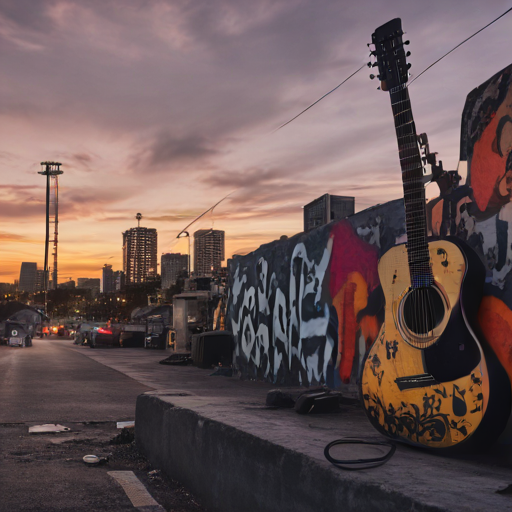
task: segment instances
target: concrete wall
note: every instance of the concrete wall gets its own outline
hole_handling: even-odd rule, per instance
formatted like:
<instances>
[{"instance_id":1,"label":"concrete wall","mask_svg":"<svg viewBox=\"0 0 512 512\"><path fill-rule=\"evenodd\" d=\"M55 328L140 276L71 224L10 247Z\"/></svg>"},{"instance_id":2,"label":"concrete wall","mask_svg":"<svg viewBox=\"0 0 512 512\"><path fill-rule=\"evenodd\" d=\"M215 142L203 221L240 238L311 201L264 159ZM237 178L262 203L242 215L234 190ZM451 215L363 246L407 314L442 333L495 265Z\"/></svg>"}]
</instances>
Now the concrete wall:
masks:
<instances>
[{"instance_id":1,"label":"concrete wall","mask_svg":"<svg viewBox=\"0 0 512 512\"><path fill-rule=\"evenodd\" d=\"M355 383L363 355L376 337L383 319L383 300L377 270L378 258L397 242L403 241L405 232L403 202L398 200L359 213L344 221L333 223L310 232L262 246L251 254L231 260L229 264L230 284L226 326L235 336L235 366L243 377L264 379L276 383L311 385L322 383L337 387L344 383ZM439 196L428 204L429 225L434 236L455 235L467 241L481 257L488 269L484 295L479 312L479 320L486 337L511 377L512 375L512 64L469 94L462 116L461 135L461 160L467 161L468 177L465 185L459 186L455 173L444 173L439 180ZM401 176L397 165L397 184Z\"/></svg>"}]
</instances>

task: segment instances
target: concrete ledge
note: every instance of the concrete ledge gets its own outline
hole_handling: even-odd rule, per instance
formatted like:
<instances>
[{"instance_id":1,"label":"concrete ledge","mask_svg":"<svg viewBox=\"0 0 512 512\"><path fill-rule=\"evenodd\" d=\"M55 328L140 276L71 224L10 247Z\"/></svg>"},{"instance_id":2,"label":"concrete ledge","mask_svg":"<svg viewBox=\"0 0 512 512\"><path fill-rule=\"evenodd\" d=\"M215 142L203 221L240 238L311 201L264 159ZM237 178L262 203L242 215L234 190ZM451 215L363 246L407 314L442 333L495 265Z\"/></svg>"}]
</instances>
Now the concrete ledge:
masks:
<instances>
[{"instance_id":1,"label":"concrete ledge","mask_svg":"<svg viewBox=\"0 0 512 512\"><path fill-rule=\"evenodd\" d=\"M512 497L495 493L512 483L512 474L506 469L487 467L470 462L443 458L400 445L392 460L380 468L356 472L344 471L331 466L323 457L323 447L333 439L355 434L367 439L381 439L368 424L362 411L348 408L340 414L319 416L301 416L292 411L266 409L259 404L226 398L183 396L163 391L147 393L138 397L136 408L136 444L153 465L184 484L197 494L210 509L226 512L278 511L283 512L337 511L350 512L374 511L387 512L409 511L428 512L453 511L512 510Z\"/></svg>"}]
</instances>

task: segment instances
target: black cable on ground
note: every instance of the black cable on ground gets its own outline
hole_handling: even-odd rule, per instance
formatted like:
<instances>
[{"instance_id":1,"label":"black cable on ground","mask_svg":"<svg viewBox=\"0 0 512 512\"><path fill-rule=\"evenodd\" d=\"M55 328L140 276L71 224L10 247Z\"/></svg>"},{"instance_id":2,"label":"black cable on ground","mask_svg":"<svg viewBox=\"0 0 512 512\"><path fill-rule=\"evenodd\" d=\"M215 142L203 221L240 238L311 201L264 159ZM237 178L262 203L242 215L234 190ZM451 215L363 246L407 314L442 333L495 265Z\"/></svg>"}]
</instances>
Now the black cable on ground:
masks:
<instances>
[{"instance_id":1,"label":"black cable on ground","mask_svg":"<svg viewBox=\"0 0 512 512\"><path fill-rule=\"evenodd\" d=\"M371 469L382 465L389 461L396 451L396 447L393 443L385 441L368 441L353 439L339 439L330 443L325 447L324 452L326 459L334 465L342 469L349 470ZM383 456L364 459L335 459L330 455L330 451L333 446L341 445L342 444L369 445L376 446L383 446L389 448L389 451Z\"/></svg>"}]
</instances>

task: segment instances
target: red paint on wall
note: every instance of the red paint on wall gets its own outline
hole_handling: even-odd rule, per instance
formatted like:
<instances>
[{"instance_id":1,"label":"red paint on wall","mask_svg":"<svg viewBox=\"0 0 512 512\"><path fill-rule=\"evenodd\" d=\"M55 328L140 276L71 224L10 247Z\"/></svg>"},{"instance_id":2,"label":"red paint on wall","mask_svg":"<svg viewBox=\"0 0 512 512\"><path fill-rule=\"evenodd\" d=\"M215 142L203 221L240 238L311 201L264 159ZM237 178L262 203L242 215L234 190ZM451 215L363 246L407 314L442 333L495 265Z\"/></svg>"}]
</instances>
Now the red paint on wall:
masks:
<instances>
[{"instance_id":1,"label":"red paint on wall","mask_svg":"<svg viewBox=\"0 0 512 512\"><path fill-rule=\"evenodd\" d=\"M351 225L347 222L341 222L333 227L331 235L334 239L332 253L330 269L330 287L331 297L335 297L339 291L347 281L348 275L353 272L359 272L367 283L369 292L373 291L379 284L379 279L377 270L378 262L378 253L377 248L365 242L358 237Z\"/></svg>"},{"instance_id":2,"label":"red paint on wall","mask_svg":"<svg viewBox=\"0 0 512 512\"><path fill-rule=\"evenodd\" d=\"M480 138L474 145L473 155L471 163L471 185L476 203L480 211L485 211L490 202L494 203L498 201L497 197L497 190L499 182L505 173L505 165L506 157L501 157L497 152L493 151L493 142L496 136L496 130L499 120L497 115L485 129Z\"/></svg>"},{"instance_id":3,"label":"red paint on wall","mask_svg":"<svg viewBox=\"0 0 512 512\"><path fill-rule=\"evenodd\" d=\"M507 372L512 383L512 312L506 304L501 300L493 296L486 296L482 300L479 310L478 317L479 323L487 341L494 351L500 362Z\"/></svg>"},{"instance_id":4,"label":"red paint on wall","mask_svg":"<svg viewBox=\"0 0 512 512\"><path fill-rule=\"evenodd\" d=\"M376 248L360 239L349 223L341 222L334 227L330 235L334 237L330 271L330 291L337 314L339 323L338 333L339 373L342 382L349 383L355 358L358 333L362 334L368 346L376 338L380 327L375 317L364 316L359 323L356 318L360 311L366 307L368 296L379 284L377 268L378 264L378 253Z\"/></svg>"}]
</instances>

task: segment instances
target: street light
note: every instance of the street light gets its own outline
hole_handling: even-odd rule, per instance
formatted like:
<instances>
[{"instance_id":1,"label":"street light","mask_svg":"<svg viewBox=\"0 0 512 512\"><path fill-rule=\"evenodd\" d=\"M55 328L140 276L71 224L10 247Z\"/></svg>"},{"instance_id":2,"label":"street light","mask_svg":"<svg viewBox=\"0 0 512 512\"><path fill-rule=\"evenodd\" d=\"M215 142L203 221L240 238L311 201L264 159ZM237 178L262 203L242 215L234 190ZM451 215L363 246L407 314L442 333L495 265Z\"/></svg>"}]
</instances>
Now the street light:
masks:
<instances>
[{"instance_id":1,"label":"street light","mask_svg":"<svg viewBox=\"0 0 512 512\"><path fill-rule=\"evenodd\" d=\"M177 236L178 240L180 238L187 237L188 239L188 276L190 279L191 273L191 252L190 239L190 235L188 231L182 230Z\"/></svg>"}]
</instances>

